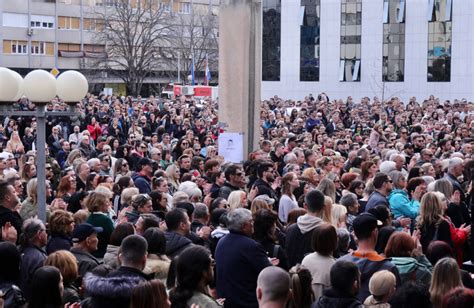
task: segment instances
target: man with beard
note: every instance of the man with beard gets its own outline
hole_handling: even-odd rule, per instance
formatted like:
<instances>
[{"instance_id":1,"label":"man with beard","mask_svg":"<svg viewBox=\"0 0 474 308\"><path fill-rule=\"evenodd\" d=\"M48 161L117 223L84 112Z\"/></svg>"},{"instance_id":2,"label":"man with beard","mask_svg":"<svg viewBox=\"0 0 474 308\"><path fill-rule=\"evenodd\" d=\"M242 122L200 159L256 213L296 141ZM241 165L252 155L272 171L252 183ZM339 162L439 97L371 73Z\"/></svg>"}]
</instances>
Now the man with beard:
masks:
<instances>
[{"instance_id":1,"label":"man with beard","mask_svg":"<svg viewBox=\"0 0 474 308\"><path fill-rule=\"evenodd\" d=\"M365 209L366 212L372 208L378 205L384 205L388 208L390 207L388 202L387 197L391 192L393 187L391 178L387 175L383 173L377 173L373 179L373 183L375 190L369 197Z\"/></svg>"},{"instance_id":2,"label":"man with beard","mask_svg":"<svg viewBox=\"0 0 474 308\"><path fill-rule=\"evenodd\" d=\"M255 182L253 187L257 189L257 193L256 196L262 195L266 195L275 200L275 204L278 204L278 197L275 191L271 186L275 180L275 175L274 177L275 172L273 164L269 162L264 162L257 166L257 174L258 178Z\"/></svg>"}]
</instances>

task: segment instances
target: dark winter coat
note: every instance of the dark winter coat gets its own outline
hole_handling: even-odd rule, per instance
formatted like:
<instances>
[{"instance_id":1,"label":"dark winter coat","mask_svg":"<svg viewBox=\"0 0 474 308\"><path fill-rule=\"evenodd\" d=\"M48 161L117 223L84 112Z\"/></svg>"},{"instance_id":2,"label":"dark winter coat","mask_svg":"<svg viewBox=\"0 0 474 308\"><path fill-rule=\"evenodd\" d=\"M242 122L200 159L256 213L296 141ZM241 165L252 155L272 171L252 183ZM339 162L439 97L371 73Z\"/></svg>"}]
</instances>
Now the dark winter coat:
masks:
<instances>
[{"instance_id":1,"label":"dark winter coat","mask_svg":"<svg viewBox=\"0 0 474 308\"><path fill-rule=\"evenodd\" d=\"M143 281L147 280L146 276L137 270L130 268L121 267L117 270L110 273L108 277L99 277L89 273L84 277L83 282L87 295L91 297L83 307L99 308L100 307L129 308L133 288Z\"/></svg>"},{"instance_id":2,"label":"dark winter coat","mask_svg":"<svg viewBox=\"0 0 474 308\"><path fill-rule=\"evenodd\" d=\"M326 290L325 290L322 297L320 297L319 301L312 306L315 308L361 308L364 306L358 300L357 298L349 294L344 293L331 288Z\"/></svg>"},{"instance_id":3,"label":"dark winter coat","mask_svg":"<svg viewBox=\"0 0 474 308\"><path fill-rule=\"evenodd\" d=\"M191 240L186 237L179 234L175 232L165 232L166 244L166 255L171 259L172 259L179 255L185 249L192 245L193 245Z\"/></svg>"}]
</instances>

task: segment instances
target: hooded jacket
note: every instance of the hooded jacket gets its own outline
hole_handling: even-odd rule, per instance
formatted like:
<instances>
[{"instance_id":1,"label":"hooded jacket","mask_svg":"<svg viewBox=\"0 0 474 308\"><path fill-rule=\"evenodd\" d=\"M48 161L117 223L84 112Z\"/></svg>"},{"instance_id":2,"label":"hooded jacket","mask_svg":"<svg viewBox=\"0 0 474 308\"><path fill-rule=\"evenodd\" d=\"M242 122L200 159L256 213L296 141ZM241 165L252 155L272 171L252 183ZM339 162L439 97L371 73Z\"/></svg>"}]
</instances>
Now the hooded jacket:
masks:
<instances>
[{"instance_id":1,"label":"hooded jacket","mask_svg":"<svg viewBox=\"0 0 474 308\"><path fill-rule=\"evenodd\" d=\"M361 308L363 307L356 297L336 290L331 288L324 291L323 296L319 300L313 307L318 308Z\"/></svg>"},{"instance_id":2,"label":"hooded jacket","mask_svg":"<svg viewBox=\"0 0 474 308\"><path fill-rule=\"evenodd\" d=\"M141 194L150 193L152 189L151 186L151 181L149 178L138 172L132 175L132 180L134 181L134 185L139 189L139 193Z\"/></svg>"},{"instance_id":3,"label":"hooded jacket","mask_svg":"<svg viewBox=\"0 0 474 308\"><path fill-rule=\"evenodd\" d=\"M323 223L323 220L320 218L309 214L305 214L297 219L297 223L290 226L287 231L285 245L286 243L286 250L288 257L288 265L290 268L298 263L301 263L305 255L312 252L311 245L312 230L319 225Z\"/></svg>"},{"instance_id":4,"label":"hooded jacket","mask_svg":"<svg viewBox=\"0 0 474 308\"><path fill-rule=\"evenodd\" d=\"M100 277L89 273L84 277L83 281L87 295L91 297L86 306L88 307L97 308L101 307L128 308L130 305L130 301L133 288L141 282L146 280L144 278L137 276L128 276L104 277Z\"/></svg>"},{"instance_id":5,"label":"hooded jacket","mask_svg":"<svg viewBox=\"0 0 474 308\"><path fill-rule=\"evenodd\" d=\"M172 259L180 254L183 250L191 245L193 245L191 240L186 237L179 234L175 232L165 232L166 244L166 255L171 259Z\"/></svg>"},{"instance_id":6,"label":"hooded jacket","mask_svg":"<svg viewBox=\"0 0 474 308\"><path fill-rule=\"evenodd\" d=\"M414 219L418 216L419 212L420 203L415 200L410 200L407 192L401 189L394 189L390 194L387 199L388 199L394 218L398 219L400 217L406 217Z\"/></svg>"},{"instance_id":7,"label":"hooded jacket","mask_svg":"<svg viewBox=\"0 0 474 308\"><path fill-rule=\"evenodd\" d=\"M356 251L340 258L339 260L343 260L348 261L355 263L358 267L361 274L360 281L360 288L357 297L361 302L365 300L370 295L369 288L369 283L370 279L375 272L382 270L388 270L394 274L396 278L398 288L401 284L399 273L397 267L387 259L379 255L375 251L371 252L363 253Z\"/></svg>"},{"instance_id":8,"label":"hooded jacket","mask_svg":"<svg viewBox=\"0 0 474 308\"><path fill-rule=\"evenodd\" d=\"M430 284L432 267L431 263L427 260L425 256L421 256L416 259L411 257L392 257L390 261L396 266L399 272L402 284L408 281L414 281L417 283L422 283L429 287Z\"/></svg>"}]
</instances>

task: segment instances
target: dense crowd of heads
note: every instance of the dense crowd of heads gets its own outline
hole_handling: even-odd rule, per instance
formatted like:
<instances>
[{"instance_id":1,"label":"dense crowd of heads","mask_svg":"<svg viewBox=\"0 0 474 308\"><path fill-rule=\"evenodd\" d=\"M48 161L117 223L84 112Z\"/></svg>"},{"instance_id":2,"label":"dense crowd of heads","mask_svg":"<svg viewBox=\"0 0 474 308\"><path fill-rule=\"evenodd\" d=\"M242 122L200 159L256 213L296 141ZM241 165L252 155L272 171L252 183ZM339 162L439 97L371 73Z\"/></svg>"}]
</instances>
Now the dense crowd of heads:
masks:
<instances>
[{"instance_id":1,"label":"dense crowd of heads","mask_svg":"<svg viewBox=\"0 0 474 308\"><path fill-rule=\"evenodd\" d=\"M232 163L218 153L219 134L224 130L218 118L218 104L215 100L184 97L173 99L89 95L74 107L75 115L70 117L48 116L46 166L37 166L36 139L37 122L34 117L1 117L0 140L0 222L2 229L0 248L0 286L5 307L146 307L330 307L472 307L474 282L464 263L474 258L470 241L474 144L474 104L465 100L443 101L433 97L420 101L413 97L407 103L395 98L384 100L373 98L332 100L324 93L297 101L274 97L261 102L259 148L252 150L244 162ZM46 170L46 223L38 219L38 188L37 167ZM46 107L50 111L66 110L67 105L55 99ZM20 110L34 110L35 105L22 98L14 107Z\"/></svg>"}]
</instances>

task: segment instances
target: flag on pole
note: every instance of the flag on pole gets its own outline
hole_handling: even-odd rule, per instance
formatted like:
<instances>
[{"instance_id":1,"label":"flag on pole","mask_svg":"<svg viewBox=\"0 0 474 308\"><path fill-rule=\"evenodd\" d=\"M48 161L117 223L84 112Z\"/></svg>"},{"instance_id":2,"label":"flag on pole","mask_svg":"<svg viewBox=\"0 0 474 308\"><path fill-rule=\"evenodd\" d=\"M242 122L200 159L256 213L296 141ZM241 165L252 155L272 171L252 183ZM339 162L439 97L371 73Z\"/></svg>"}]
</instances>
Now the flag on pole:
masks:
<instances>
[{"instance_id":1,"label":"flag on pole","mask_svg":"<svg viewBox=\"0 0 474 308\"><path fill-rule=\"evenodd\" d=\"M190 85L194 86L195 84L195 69L194 54L192 54L192 58L191 73L191 80L192 84Z\"/></svg>"},{"instance_id":2,"label":"flag on pole","mask_svg":"<svg viewBox=\"0 0 474 308\"><path fill-rule=\"evenodd\" d=\"M205 70L206 86L209 86L209 83L211 79L211 73L209 67L208 59L208 55L206 53L205 65L206 63Z\"/></svg>"}]
</instances>

